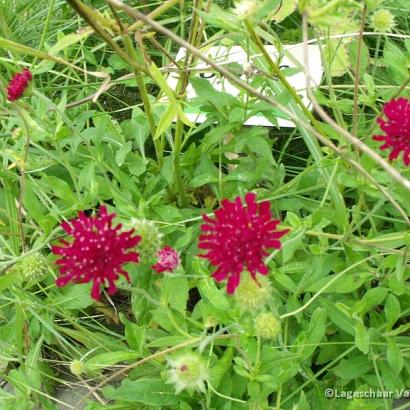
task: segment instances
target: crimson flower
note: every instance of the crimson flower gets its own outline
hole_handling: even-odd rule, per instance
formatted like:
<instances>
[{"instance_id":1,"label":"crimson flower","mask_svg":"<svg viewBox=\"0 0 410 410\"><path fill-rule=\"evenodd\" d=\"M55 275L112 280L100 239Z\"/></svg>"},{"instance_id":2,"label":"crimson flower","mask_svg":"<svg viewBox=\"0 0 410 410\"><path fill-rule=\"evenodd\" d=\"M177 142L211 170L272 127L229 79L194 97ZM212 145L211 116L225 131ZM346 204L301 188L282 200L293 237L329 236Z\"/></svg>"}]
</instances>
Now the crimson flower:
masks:
<instances>
[{"instance_id":1,"label":"crimson flower","mask_svg":"<svg viewBox=\"0 0 410 410\"><path fill-rule=\"evenodd\" d=\"M32 73L26 68L20 73L15 74L9 83L7 89L7 93L8 93L7 97L9 101L14 101L21 97L28 85L28 84L32 79Z\"/></svg>"},{"instance_id":2,"label":"crimson flower","mask_svg":"<svg viewBox=\"0 0 410 410\"><path fill-rule=\"evenodd\" d=\"M215 211L215 219L202 215L205 223L201 225L202 233L199 238L199 248L209 250L206 254L198 255L209 260L211 265L219 267L212 275L218 282L227 278L227 292L232 295L239 284L241 272L246 268L250 273L252 278L256 280L256 273L258 272L265 276L268 272L268 268L264 263L264 257L268 256L267 248L281 249L279 238L286 234L288 230L276 230L279 220L272 219L269 202L256 203L256 196L253 192L245 195L246 207L242 204L242 200L238 196L233 202L226 199L221 201L221 208Z\"/></svg>"},{"instance_id":3,"label":"crimson flower","mask_svg":"<svg viewBox=\"0 0 410 410\"><path fill-rule=\"evenodd\" d=\"M120 233L121 224L113 226L112 222L116 214L108 214L105 206L100 206L99 215L94 217L88 217L81 211L77 218L61 224L66 233L73 236L73 241L69 243L65 240L61 240L62 246L52 246L52 252L63 257L55 262L60 266L61 276L55 281L58 288L70 282L77 283L84 283L93 282L91 294L93 299L99 300L101 293L101 287L108 286L108 294L113 294L117 289L115 282L121 273L130 283L128 273L122 269L122 265L129 262L139 262L139 254L133 251L127 252L129 248L133 248L141 241L141 236L132 236L134 229Z\"/></svg>"},{"instance_id":4,"label":"crimson flower","mask_svg":"<svg viewBox=\"0 0 410 410\"><path fill-rule=\"evenodd\" d=\"M176 269L180 262L179 256L176 250L169 246L166 246L158 252L158 256L157 263L152 266L152 268L159 273L165 272L166 271L171 272Z\"/></svg>"},{"instance_id":5,"label":"crimson flower","mask_svg":"<svg viewBox=\"0 0 410 410\"><path fill-rule=\"evenodd\" d=\"M406 166L410 166L410 101L405 98L398 98L387 102L383 107L383 111L387 119L387 121L380 117L377 120L380 127L385 133L387 135L376 135L372 138L377 141L384 141L385 143L379 147L382 150L390 148L391 152L389 155L389 160L393 160L397 158L402 151L403 153L403 161Z\"/></svg>"}]
</instances>

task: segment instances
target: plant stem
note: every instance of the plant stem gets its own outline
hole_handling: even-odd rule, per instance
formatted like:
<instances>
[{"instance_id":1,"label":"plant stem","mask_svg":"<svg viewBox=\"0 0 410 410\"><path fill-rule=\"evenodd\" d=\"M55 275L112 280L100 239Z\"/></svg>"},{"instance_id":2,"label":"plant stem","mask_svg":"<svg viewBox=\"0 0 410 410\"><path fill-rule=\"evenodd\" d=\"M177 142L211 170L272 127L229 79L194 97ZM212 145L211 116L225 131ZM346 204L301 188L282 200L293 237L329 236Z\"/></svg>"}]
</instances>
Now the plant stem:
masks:
<instances>
[{"instance_id":1,"label":"plant stem","mask_svg":"<svg viewBox=\"0 0 410 410\"><path fill-rule=\"evenodd\" d=\"M360 71L362 51L363 38L363 34L367 15L367 8L365 4L362 14L361 23L358 39L357 54L356 59L356 63L354 75L355 79L354 88L354 102L352 124L352 134L357 136L358 118L358 100L360 77ZM359 152L357 147L355 147L357 157L359 157Z\"/></svg>"},{"instance_id":2,"label":"plant stem","mask_svg":"<svg viewBox=\"0 0 410 410\"><path fill-rule=\"evenodd\" d=\"M159 141L155 138L156 132L156 126L152 111L152 107L149 99L149 95L146 88L144 80L140 74L140 70L134 68L135 77L146 116L154 146L159 167L162 168L163 158L162 151L159 145ZM128 35L124 35L124 44L128 54L131 59L138 61L138 56Z\"/></svg>"},{"instance_id":3,"label":"plant stem","mask_svg":"<svg viewBox=\"0 0 410 410\"><path fill-rule=\"evenodd\" d=\"M173 154L174 177L179 199L178 200L180 206L187 206L188 203L184 188L181 171L181 152L183 141L184 124L180 118L178 117L175 132L175 136ZM179 96L184 96L189 82L189 73L186 69L190 63L190 54L188 49L185 56L184 72L181 73L177 88L177 92ZM196 35L198 20L198 16L195 10L195 6L199 7L201 1L196 1L194 4L194 9L192 13L191 25L188 37L188 43L194 45L193 43ZM199 34L197 38L200 38Z\"/></svg>"},{"instance_id":4,"label":"plant stem","mask_svg":"<svg viewBox=\"0 0 410 410\"><path fill-rule=\"evenodd\" d=\"M183 131L184 124L179 118L176 125L173 154L174 179L177 191L178 191L179 205L183 207L187 205L187 199L184 188L181 171L181 150Z\"/></svg>"}]
</instances>

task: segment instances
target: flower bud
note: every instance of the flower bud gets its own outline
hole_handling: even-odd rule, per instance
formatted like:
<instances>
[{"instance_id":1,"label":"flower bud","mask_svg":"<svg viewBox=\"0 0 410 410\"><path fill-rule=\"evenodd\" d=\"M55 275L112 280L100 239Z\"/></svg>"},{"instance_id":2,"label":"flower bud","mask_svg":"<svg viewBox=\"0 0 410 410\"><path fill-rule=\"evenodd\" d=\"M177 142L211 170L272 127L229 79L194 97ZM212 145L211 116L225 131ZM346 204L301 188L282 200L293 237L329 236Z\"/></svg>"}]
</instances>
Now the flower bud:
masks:
<instances>
[{"instance_id":1,"label":"flower bud","mask_svg":"<svg viewBox=\"0 0 410 410\"><path fill-rule=\"evenodd\" d=\"M11 80L8 85L7 90L7 97L9 101L14 101L18 99L22 96L29 84L32 79L32 73L26 68L20 73L16 73Z\"/></svg>"},{"instance_id":2,"label":"flower bud","mask_svg":"<svg viewBox=\"0 0 410 410\"><path fill-rule=\"evenodd\" d=\"M170 246L166 246L160 250L157 255L157 259L156 263L151 267L158 273L169 272L173 272L177 268L180 263L180 258L178 252Z\"/></svg>"},{"instance_id":3,"label":"flower bud","mask_svg":"<svg viewBox=\"0 0 410 410\"><path fill-rule=\"evenodd\" d=\"M394 17L390 11L386 9L379 9L373 13L371 20L371 25L377 33L378 32L391 32L392 30L395 26L395 22Z\"/></svg>"},{"instance_id":4,"label":"flower bud","mask_svg":"<svg viewBox=\"0 0 410 410\"><path fill-rule=\"evenodd\" d=\"M69 367L72 374L78 377L79 376L82 374L83 374L85 367L83 362L79 360L75 360L71 362Z\"/></svg>"},{"instance_id":5,"label":"flower bud","mask_svg":"<svg viewBox=\"0 0 410 410\"><path fill-rule=\"evenodd\" d=\"M131 222L131 227L135 229L136 234L142 237L136 248L140 255L141 261L146 263L150 262L155 259L161 247L161 240L162 236L158 229L153 222L145 219L135 219L133 218Z\"/></svg>"},{"instance_id":6,"label":"flower bud","mask_svg":"<svg viewBox=\"0 0 410 410\"><path fill-rule=\"evenodd\" d=\"M168 383L173 383L177 394L185 389L191 391L195 390L205 392L205 382L208 377L208 370L202 356L194 352L187 352L181 354L175 358L171 359L168 359L168 365L170 365Z\"/></svg>"},{"instance_id":7,"label":"flower bud","mask_svg":"<svg viewBox=\"0 0 410 410\"><path fill-rule=\"evenodd\" d=\"M255 330L256 335L262 338L274 340L280 332L280 321L276 315L271 312L265 312L258 315L255 320L254 324Z\"/></svg>"},{"instance_id":8,"label":"flower bud","mask_svg":"<svg viewBox=\"0 0 410 410\"><path fill-rule=\"evenodd\" d=\"M20 274L23 280L30 281L34 282L39 280L47 273L48 267L48 262L44 255L39 252L35 252L25 257L19 261L13 266L12 271Z\"/></svg>"},{"instance_id":9,"label":"flower bud","mask_svg":"<svg viewBox=\"0 0 410 410\"><path fill-rule=\"evenodd\" d=\"M237 16L239 19L243 20L248 18L257 12L257 1L255 0L239 0L235 5L234 12Z\"/></svg>"},{"instance_id":10,"label":"flower bud","mask_svg":"<svg viewBox=\"0 0 410 410\"><path fill-rule=\"evenodd\" d=\"M204 321L204 327L207 329L215 327L219 324L219 320L214 316L210 315L208 317L207 315Z\"/></svg>"},{"instance_id":11,"label":"flower bud","mask_svg":"<svg viewBox=\"0 0 410 410\"><path fill-rule=\"evenodd\" d=\"M257 281L252 278L249 274L245 274L241 279L241 281L239 285L236 289L234 296L236 303L244 310L251 311L258 309L263 308L266 303L271 299L272 289L270 282L268 278L264 276L258 275Z\"/></svg>"}]
</instances>

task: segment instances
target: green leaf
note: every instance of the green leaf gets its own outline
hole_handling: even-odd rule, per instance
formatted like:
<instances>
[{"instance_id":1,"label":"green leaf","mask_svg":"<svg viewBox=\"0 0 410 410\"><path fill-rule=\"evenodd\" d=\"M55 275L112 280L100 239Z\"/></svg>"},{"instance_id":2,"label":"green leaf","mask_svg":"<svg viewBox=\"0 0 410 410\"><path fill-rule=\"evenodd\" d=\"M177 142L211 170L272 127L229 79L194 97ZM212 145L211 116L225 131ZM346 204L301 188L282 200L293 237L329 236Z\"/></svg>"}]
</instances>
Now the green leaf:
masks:
<instances>
[{"instance_id":1,"label":"green leaf","mask_svg":"<svg viewBox=\"0 0 410 410\"><path fill-rule=\"evenodd\" d=\"M217 309L224 310L229 310L229 303L225 294L225 289L218 289L215 284L213 280L209 279L202 279L199 281L198 288L202 297L206 299L208 303L209 303Z\"/></svg>"},{"instance_id":2,"label":"green leaf","mask_svg":"<svg viewBox=\"0 0 410 410\"><path fill-rule=\"evenodd\" d=\"M339 308L332 302L324 298L320 298L321 304L324 305L329 316L333 323L342 330L351 335L355 335L355 329L352 324L352 319L346 312Z\"/></svg>"},{"instance_id":3,"label":"green leaf","mask_svg":"<svg viewBox=\"0 0 410 410\"><path fill-rule=\"evenodd\" d=\"M168 276L164 278L163 283L162 294L168 302L170 306L174 309L183 313L186 311L188 296L189 289L188 282L187 278L181 277Z\"/></svg>"},{"instance_id":4,"label":"green leaf","mask_svg":"<svg viewBox=\"0 0 410 410\"><path fill-rule=\"evenodd\" d=\"M178 110L177 106L173 104L169 104L166 109L164 113L162 114L159 122L156 129L154 139L158 139L161 135L165 133L165 131L169 129L174 120L177 116Z\"/></svg>"},{"instance_id":5,"label":"green leaf","mask_svg":"<svg viewBox=\"0 0 410 410\"><path fill-rule=\"evenodd\" d=\"M218 170L210 159L206 155L202 155L199 164L195 170L194 175L189 184L193 187L199 187L204 185L208 183L217 182L219 181L219 175Z\"/></svg>"},{"instance_id":6,"label":"green leaf","mask_svg":"<svg viewBox=\"0 0 410 410\"><path fill-rule=\"evenodd\" d=\"M171 336L167 336L154 340L146 345L149 347L153 347L157 348L173 346L177 345L186 341L186 337L184 336L175 335Z\"/></svg>"},{"instance_id":7,"label":"green leaf","mask_svg":"<svg viewBox=\"0 0 410 410\"><path fill-rule=\"evenodd\" d=\"M296 344L303 344L303 346L298 352L298 353L303 361L310 357L318 346L324 335L325 335L327 314L325 309L318 307L313 313L310 322L308 330L304 333L305 337L303 336L300 343L297 338Z\"/></svg>"},{"instance_id":8,"label":"green leaf","mask_svg":"<svg viewBox=\"0 0 410 410\"><path fill-rule=\"evenodd\" d=\"M206 151L216 144L221 143L224 139L237 125L237 124L229 122L231 123L224 124L216 127L212 129L204 136L202 141L203 149Z\"/></svg>"},{"instance_id":9,"label":"green leaf","mask_svg":"<svg viewBox=\"0 0 410 410\"><path fill-rule=\"evenodd\" d=\"M140 357L140 353L135 351L114 351L112 352L107 352L99 354L91 358L85 362L86 369L91 371L98 370L114 365L120 362L130 361L134 361Z\"/></svg>"},{"instance_id":10,"label":"green leaf","mask_svg":"<svg viewBox=\"0 0 410 410\"><path fill-rule=\"evenodd\" d=\"M126 402L141 403L150 406L169 406L176 405L181 399L180 395L176 397L173 387L158 379L146 379L132 380L125 379L117 390L111 386L103 387L103 393L108 399Z\"/></svg>"},{"instance_id":11,"label":"green leaf","mask_svg":"<svg viewBox=\"0 0 410 410\"><path fill-rule=\"evenodd\" d=\"M58 289L58 296L54 300L54 305L58 305L65 309L71 310L78 309L84 309L94 304L94 300L90 297L91 289L92 284L81 284L83 285L78 285L66 287Z\"/></svg>"},{"instance_id":12,"label":"green leaf","mask_svg":"<svg viewBox=\"0 0 410 410\"><path fill-rule=\"evenodd\" d=\"M402 369L404 364L403 355L400 349L397 345L392 339L388 338L387 341L387 353L386 355L387 359L387 363L394 373L398 374L400 373Z\"/></svg>"},{"instance_id":13,"label":"green leaf","mask_svg":"<svg viewBox=\"0 0 410 410\"><path fill-rule=\"evenodd\" d=\"M388 288L376 287L378 288L373 288L368 290L361 299L356 303L354 307L353 312L357 314L363 314L375 306L381 304L389 291Z\"/></svg>"},{"instance_id":14,"label":"green leaf","mask_svg":"<svg viewBox=\"0 0 410 410\"><path fill-rule=\"evenodd\" d=\"M356 332L355 339L355 343L359 350L366 354L369 352L369 340L370 342L369 334L365 326L364 325L361 321L357 321L356 324L355 328Z\"/></svg>"},{"instance_id":15,"label":"green leaf","mask_svg":"<svg viewBox=\"0 0 410 410\"><path fill-rule=\"evenodd\" d=\"M370 273L366 272L362 272L360 273L355 273L348 275L344 276L340 276L340 278L335 280L332 284L322 291L322 293L350 293L359 288L371 275ZM316 292L323 288L323 287L337 276L337 274L333 274L320 279L306 289L307 291Z\"/></svg>"},{"instance_id":16,"label":"green leaf","mask_svg":"<svg viewBox=\"0 0 410 410\"><path fill-rule=\"evenodd\" d=\"M385 65L388 69L391 74L392 78L396 84L402 84L407 80L409 75L409 71L407 67L407 61L404 52L392 42L386 39L383 55L383 61Z\"/></svg>"},{"instance_id":17,"label":"green leaf","mask_svg":"<svg viewBox=\"0 0 410 410\"><path fill-rule=\"evenodd\" d=\"M332 77L339 77L343 75L348 71L350 64L350 59L349 54L347 48L345 44L339 41L333 40L329 40L324 49L324 64L326 69Z\"/></svg>"},{"instance_id":18,"label":"green leaf","mask_svg":"<svg viewBox=\"0 0 410 410\"><path fill-rule=\"evenodd\" d=\"M42 360L41 353L41 348L44 340L43 336L40 336L35 344L32 345L27 357L25 365L25 372L27 379L28 384L33 388L39 390L42 382L41 373L39 369L39 364Z\"/></svg>"},{"instance_id":19,"label":"green leaf","mask_svg":"<svg viewBox=\"0 0 410 410\"><path fill-rule=\"evenodd\" d=\"M273 157L272 153L272 149L268 142L267 142L265 138L257 136L253 137L251 137L247 139L246 144L251 151L258 154L262 157L266 159L271 163L275 165L276 165L276 163Z\"/></svg>"},{"instance_id":20,"label":"green leaf","mask_svg":"<svg viewBox=\"0 0 410 410\"><path fill-rule=\"evenodd\" d=\"M399 301L393 294L389 294L386 299L384 307L384 311L386 318L386 322L387 329L391 329L391 328L394 324L399 319L401 310Z\"/></svg>"},{"instance_id":21,"label":"green leaf","mask_svg":"<svg viewBox=\"0 0 410 410\"><path fill-rule=\"evenodd\" d=\"M233 347L228 347L224 352L222 356L215 365L211 368L211 383L213 388L217 389L224 375L230 368L232 364L233 354Z\"/></svg>"},{"instance_id":22,"label":"green leaf","mask_svg":"<svg viewBox=\"0 0 410 410\"><path fill-rule=\"evenodd\" d=\"M386 362L381 360L377 362L381 375L381 379L386 390L399 390L404 389L404 386L403 379L397 376L395 372L391 370L390 366Z\"/></svg>"},{"instance_id":23,"label":"green leaf","mask_svg":"<svg viewBox=\"0 0 410 410\"><path fill-rule=\"evenodd\" d=\"M201 101L205 101L210 103L217 109L221 107L225 108L239 105L237 99L233 96L227 93L216 90L213 86L208 80L197 77L192 77L190 82L194 89L197 95L197 99Z\"/></svg>"},{"instance_id":24,"label":"green leaf","mask_svg":"<svg viewBox=\"0 0 410 410\"><path fill-rule=\"evenodd\" d=\"M18 282L21 278L13 272L10 273L1 275L0 278L0 292L2 292L6 289L7 289L12 285Z\"/></svg>"},{"instance_id":25,"label":"green leaf","mask_svg":"<svg viewBox=\"0 0 410 410\"><path fill-rule=\"evenodd\" d=\"M129 141L128 142L121 146L121 148L116 151L115 155L115 159L118 166L122 166L128 153L132 150L132 143L133 142Z\"/></svg>"},{"instance_id":26,"label":"green leaf","mask_svg":"<svg viewBox=\"0 0 410 410\"><path fill-rule=\"evenodd\" d=\"M311 408L309 404L303 391L302 389L300 396L299 402L293 408L293 410L310 410Z\"/></svg>"},{"instance_id":27,"label":"green leaf","mask_svg":"<svg viewBox=\"0 0 410 410\"><path fill-rule=\"evenodd\" d=\"M366 71L368 67L370 62L370 58L369 51L365 42L361 40L361 45L359 67L359 78L361 78ZM355 71L358 57L359 47L359 41L352 41L350 45L350 57Z\"/></svg>"},{"instance_id":28,"label":"green leaf","mask_svg":"<svg viewBox=\"0 0 410 410\"><path fill-rule=\"evenodd\" d=\"M150 74L157 84L168 98L169 102L167 110L172 110L169 108L173 106L179 119L185 124L191 127L195 126L188 118L185 114L179 102L176 98L174 91L170 88L161 72L155 64L156 63L151 63L150 68Z\"/></svg>"},{"instance_id":29,"label":"green leaf","mask_svg":"<svg viewBox=\"0 0 410 410\"><path fill-rule=\"evenodd\" d=\"M125 325L125 336L128 344L130 348L141 354L142 354L143 349L145 342L146 330L146 326L140 326L130 321L126 318L124 314L120 313L120 318L121 322Z\"/></svg>"},{"instance_id":30,"label":"green leaf","mask_svg":"<svg viewBox=\"0 0 410 410\"><path fill-rule=\"evenodd\" d=\"M69 202L73 203L77 203L77 199L75 194L73 193L72 189L68 183L63 180L59 178L54 176L47 175L42 178L48 183L51 190L57 197Z\"/></svg>"},{"instance_id":31,"label":"green leaf","mask_svg":"<svg viewBox=\"0 0 410 410\"><path fill-rule=\"evenodd\" d=\"M373 368L373 365L367 357L362 355L358 356L355 356L348 359L343 359L333 370L335 375L344 379L352 380L357 379L366 374L369 370Z\"/></svg>"},{"instance_id":32,"label":"green leaf","mask_svg":"<svg viewBox=\"0 0 410 410\"><path fill-rule=\"evenodd\" d=\"M80 31L77 33L72 33L65 35L57 41L57 43L52 46L48 51L49 55L55 55L61 51L79 42L90 35L88 31Z\"/></svg>"}]
</instances>

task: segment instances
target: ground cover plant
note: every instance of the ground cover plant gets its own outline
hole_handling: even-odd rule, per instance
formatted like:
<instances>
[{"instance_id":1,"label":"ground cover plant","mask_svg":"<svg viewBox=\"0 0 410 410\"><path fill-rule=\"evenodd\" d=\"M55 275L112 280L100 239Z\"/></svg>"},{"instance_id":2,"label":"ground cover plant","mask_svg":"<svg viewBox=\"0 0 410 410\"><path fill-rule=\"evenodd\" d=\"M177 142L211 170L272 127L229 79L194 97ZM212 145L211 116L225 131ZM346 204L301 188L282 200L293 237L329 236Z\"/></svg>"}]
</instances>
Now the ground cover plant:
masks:
<instances>
[{"instance_id":1,"label":"ground cover plant","mask_svg":"<svg viewBox=\"0 0 410 410\"><path fill-rule=\"evenodd\" d=\"M0 10L0 409L223 409L406 409L410 398L410 228L410 37L409 0L189 0L141 1L99 0L2 0ZM246 60L223 59L238 52Z\"/></svg>"}]
</instances>

